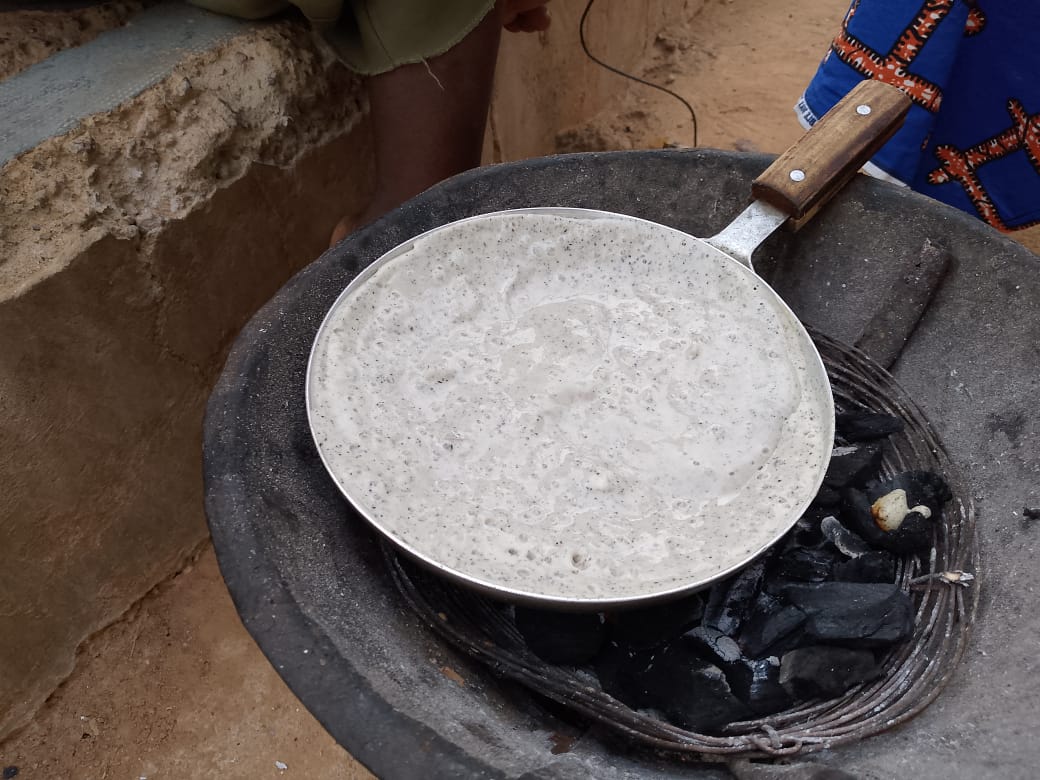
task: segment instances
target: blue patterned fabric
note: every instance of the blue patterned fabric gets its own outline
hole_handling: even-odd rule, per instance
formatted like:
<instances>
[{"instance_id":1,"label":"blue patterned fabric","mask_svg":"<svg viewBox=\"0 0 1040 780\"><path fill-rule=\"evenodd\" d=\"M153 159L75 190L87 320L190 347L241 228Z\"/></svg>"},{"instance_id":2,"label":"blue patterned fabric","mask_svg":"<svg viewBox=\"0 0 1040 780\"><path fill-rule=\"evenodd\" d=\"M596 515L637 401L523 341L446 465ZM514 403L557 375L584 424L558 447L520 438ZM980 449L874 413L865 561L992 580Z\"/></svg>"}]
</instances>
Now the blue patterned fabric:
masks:
<instances>
[{"instance_id":1,"label":"blue patterned fabric","mask_svg":"<svg viewBox=\"0 0 1040 780\"><path fill-rule=\"evenodd\" d=\"M1040 45L1040 1L1019 0L854 0L839 32L796 108L804 124L811 125L863 78L875 78L900 87L914 100L904 128L871 160L875 169L929 196L975 214L1001 231L1040 224Z\"/></svg>"}]
</instances>

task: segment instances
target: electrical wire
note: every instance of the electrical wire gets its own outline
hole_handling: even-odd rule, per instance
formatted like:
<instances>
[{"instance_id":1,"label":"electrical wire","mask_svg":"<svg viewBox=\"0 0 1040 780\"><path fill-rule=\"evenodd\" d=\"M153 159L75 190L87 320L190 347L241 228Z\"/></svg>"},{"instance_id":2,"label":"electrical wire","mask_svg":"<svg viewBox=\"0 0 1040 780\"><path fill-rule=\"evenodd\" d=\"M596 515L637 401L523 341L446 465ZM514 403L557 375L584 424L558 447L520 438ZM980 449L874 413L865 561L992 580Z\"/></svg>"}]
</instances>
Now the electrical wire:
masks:
<instances>
[{"instance_id":1,"label":"electrical wire","mask_svg":"<svg viewBox=\"0 0 1040 780\"><path fill-rule=\"evenodd\" d=\"M665 87L628 73L605 62L591 53L587 45L585 28L587 18L595 0L588 0L579 23L579 36L581 45L585 54L590 60L613 73L668 94L683 104L690 114L693 131L693 147L698 146L698 126L696 113L693 107L684 97Z\"/></svg>"}]
</instances>

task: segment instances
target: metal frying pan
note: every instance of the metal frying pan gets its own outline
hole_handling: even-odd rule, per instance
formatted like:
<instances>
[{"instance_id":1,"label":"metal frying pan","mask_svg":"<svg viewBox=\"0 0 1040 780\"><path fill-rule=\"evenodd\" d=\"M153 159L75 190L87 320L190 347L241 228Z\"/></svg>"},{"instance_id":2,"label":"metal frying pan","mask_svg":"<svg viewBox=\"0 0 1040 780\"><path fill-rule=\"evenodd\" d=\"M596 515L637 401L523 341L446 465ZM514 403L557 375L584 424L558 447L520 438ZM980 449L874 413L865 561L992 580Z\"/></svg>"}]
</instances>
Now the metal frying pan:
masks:
<instances>
[{"instance_id":1,"label":"metal frying pan","mask_svg":"<svg viewBox=\"0 0 1040 780\"><path fill-rule=\"evenodd\" d=\"M705 241L645 220L602 211L550 208L495 212L443 225L392 250L363 271L341 294L318 331L308 368L306 394L312 435L329 474L360 514L402 551L458 582L504 599L568 609L614 609L672 597L707 586L747 564L788 531L814 497L826 470L833 438L833 401L821 358L795 315L751 269L750 254L781 223L813 214L900 125L910 103L900 91L877 82L863 82L752 184L755 201L721 233Z\"/></svg>"}]
</instances>

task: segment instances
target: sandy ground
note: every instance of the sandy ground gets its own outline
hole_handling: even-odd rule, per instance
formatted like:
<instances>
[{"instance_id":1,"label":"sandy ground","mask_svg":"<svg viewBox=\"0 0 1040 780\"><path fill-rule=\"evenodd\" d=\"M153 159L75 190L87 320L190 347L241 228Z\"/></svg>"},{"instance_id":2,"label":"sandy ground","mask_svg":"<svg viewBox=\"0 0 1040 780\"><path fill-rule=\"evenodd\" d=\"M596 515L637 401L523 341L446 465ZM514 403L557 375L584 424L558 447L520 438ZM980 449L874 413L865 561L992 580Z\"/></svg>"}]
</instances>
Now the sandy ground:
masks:
<instances>
[{"instance_id":1,"label":"sandy ground","mask_svg":"<svg viewBox=\"0 0 1040 780\"><path fill-rule=\"evenodd\" d=\"M121 621L92 638L81 648L75 674L53 695L35 720L0 748L0 767L18 767L17 778L124 780L175 778L330 778L356 780L372 776L344 752L292 695L241 625L219 573L212 547L207 543L195 563L155 589Z\"/></svg>"},{"instance_id":2,"label":"sandy ground","mask_svg":"<svg viewBox=\"0 0 1040 780\"><path fill-rule=\"evenodd\" d=\"M205 547L194 564L149 594L128 616L84 644L73 676L55 693L31 725L0 746L0 768L9 768L3 778L210 778L359 778L371 776L336 745L286 688L242 628L219 575L211 548ZM845 0L709 0L698 16L662 34L644 74L687 96L697 109L700 145L777 152L793 142L801 132L791 108L830 41L846 8ZM561 150L588 148L653 148L668 143L691 144L692 130L687 112L673 99L619 79L619 106L581 127L564 129L557 142Z\"/></svg>"}]
</instances>

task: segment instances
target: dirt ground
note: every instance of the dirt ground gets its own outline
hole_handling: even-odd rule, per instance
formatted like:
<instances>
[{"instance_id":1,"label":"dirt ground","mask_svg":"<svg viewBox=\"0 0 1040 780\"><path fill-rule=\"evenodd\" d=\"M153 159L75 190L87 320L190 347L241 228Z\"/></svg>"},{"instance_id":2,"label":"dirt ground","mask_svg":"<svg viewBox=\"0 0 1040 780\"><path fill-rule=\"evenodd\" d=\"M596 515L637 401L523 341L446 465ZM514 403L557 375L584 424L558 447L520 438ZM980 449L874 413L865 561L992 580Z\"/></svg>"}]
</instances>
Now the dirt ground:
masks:
<instances>
[{"instance_id":1,"label":"dirt ground","mask_svg":"<svg viewBox=\"0 0 1040 780\"><path fill-rule=\"evenodd\" d=\"M193 565L154 590L122 620L84 643L73 675L51 698L33 722L0 747L0 766L4 778L149 778L219 777L223 780L285 776L304 778L359 778L372 776L338 746L290 693L241 626L219 574L212 549L206 545ZM847 4L844 0L708 0L695 18L662 33L643 74L685 95L697 108L700 145L778 153L802 133L792 108L837 29ZM673 99L619 78L618 106L582 127L562 129L557 144L561 151L595 148L658 148L665 143L692 144L692 130L686 110Z\"/></svg>"}]
</instances>

